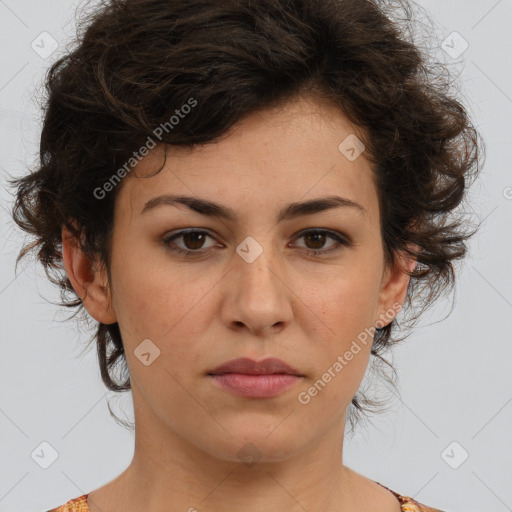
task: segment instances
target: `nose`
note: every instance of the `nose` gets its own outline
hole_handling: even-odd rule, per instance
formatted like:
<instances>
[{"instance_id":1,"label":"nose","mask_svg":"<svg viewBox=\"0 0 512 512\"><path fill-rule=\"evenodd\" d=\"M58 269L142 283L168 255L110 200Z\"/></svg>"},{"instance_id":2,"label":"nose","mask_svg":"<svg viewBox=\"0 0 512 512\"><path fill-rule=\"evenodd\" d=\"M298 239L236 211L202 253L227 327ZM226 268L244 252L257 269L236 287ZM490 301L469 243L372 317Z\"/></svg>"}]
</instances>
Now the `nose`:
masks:
<instances>
[{"instance_id":1,"label":"nose","mask_svg":"<svg viewBox=\"0 0 512 512\"><path fill-rule=\"evenodd\" d=\"M223 320L230 328L239 330L245 328L255 335L261 334L268 330L281 330L290 323L293 311L294 294L290 285L287 281L286 268L281 259L282 257L269 247L264 247L260 244L262 251L254 260L245 257L243 251L234 255L233 260L233 267L226 277L226 298L223 309Z\"/></svg>"}]
</instances>

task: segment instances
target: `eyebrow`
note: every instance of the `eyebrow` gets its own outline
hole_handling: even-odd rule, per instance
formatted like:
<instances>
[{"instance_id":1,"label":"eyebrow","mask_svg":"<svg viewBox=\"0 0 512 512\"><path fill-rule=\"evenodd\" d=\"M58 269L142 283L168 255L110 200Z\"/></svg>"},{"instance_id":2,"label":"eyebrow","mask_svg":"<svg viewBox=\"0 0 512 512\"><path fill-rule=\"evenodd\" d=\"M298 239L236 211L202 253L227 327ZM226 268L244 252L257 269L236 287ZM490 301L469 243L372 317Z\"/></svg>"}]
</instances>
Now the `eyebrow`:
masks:
<instances>
[{"instance_id":1,"label":"eyebrow","mask_svg":"<svg viewBox=\"0 0 512 512\"><path fill-rule=\"evenodd\" d=\"M141 212L143 214L159 206L164 205L173 206L180 205L184 205L196 212L206 216L219 218L231 221L237 221L237 214L230 208L214 202L200 198L180 195L162 195L153 198L146 202ZM328 197L315 199L307 201L291 203L280 211L278 215L278 222L293 219L302 216L314 214L336 208L345 207L351 208L360 213L366 216L367 210L362 205L349 199L336 196L330 196Z\"/></svg>"}]
</instances>

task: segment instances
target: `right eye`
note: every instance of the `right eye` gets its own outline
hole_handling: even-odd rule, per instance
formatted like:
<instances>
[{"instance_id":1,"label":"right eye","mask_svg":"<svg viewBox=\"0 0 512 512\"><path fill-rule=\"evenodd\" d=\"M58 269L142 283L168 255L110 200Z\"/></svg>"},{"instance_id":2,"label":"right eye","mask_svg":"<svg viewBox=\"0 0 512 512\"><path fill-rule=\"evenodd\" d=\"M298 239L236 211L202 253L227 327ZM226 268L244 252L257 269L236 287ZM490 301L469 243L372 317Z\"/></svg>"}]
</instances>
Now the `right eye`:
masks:
<instances>
[{"instance_id":1,"label":"right eye","mask_svg":"<svg viewBox=\"0 0 512 512\"><path fill-rule=\"evenodd\" d=\"M212 246L206 250L200 250L203 246L207 238L213 238L208 232L201 230L191 229L189 230L183 230L173 234L172 236L167 236L161 241L167 246L169 250L179 254L189 255L196 254L203 254L209 251ZM173 242L180 239L184 240L181 247Z\"/></svg>"}]
</instances>

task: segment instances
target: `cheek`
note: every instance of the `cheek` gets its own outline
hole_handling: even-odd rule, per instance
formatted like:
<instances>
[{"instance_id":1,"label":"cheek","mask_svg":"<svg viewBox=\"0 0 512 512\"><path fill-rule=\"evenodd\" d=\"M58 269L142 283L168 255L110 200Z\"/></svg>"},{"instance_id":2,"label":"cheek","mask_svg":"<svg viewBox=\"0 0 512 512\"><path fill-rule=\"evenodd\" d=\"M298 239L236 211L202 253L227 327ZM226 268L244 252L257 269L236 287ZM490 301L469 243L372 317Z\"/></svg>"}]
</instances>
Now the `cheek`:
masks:
<instances>
[{"instance_id":1,"label":"cheek","mask_svg":"<svg viewBox=\"0 0 512 512\"><path fill-rule=\"evenodd\" d=\"M201 339L211 320L211 311L205 309L211 306L211 292L219 280L215 275L186 272L177 265L152 265L144 264L144 258L132 256L120 262L114 277L114 305L126 350L128 363L142 385L153 387L158 396L158 390L166 389L166 395L179 400L180 390L171 374L180 382L190 378L186 371L196 367L200 359L201 349L193 340ZM151 340L151 344L146 343L158 356L150 366L142 366L136 355L141 349L137 350L141 343L147 339ZM152 372L145 372L149 367Z\"/></svg>"},{"instance_id":2,"label":"cheek","mask_svg":"<svg viewBox=\"0 0 512 512\"><path fill-rule=\"evenodd\" d=\"M334 412L337 407L348 405L358 388L368 365L374 332L372 329L378 304L380 279L375 265L356 269L347 272L341 271L334 273L324 283L324 287L304 288L309 290L304 296L304 303L310 307L322 321L318 331L314 347L310 347L317 356L316 373L312 382L315 387L310 393L317 393L311 401ZM314 323L320 325L316 319Z\"/></svg>"},{"instance_id":3,"label":"cheek","mask_svg":"<svg viewBox=\"0 0 512 512\"><path fill-rule=\"evenodd\" d=\"M311 430L327 428L336 424L346 411L358 389L364 376L368 363L370 351L370 344L357 346L354 351L350 350L351 344L347 344L347 350L335 350L331 352L330 357L325 358L325 365L317 365L318 373L301 389L298 398L298 412L302 412L301 419L302 428ZM345 356L350 352L350 360Z\"/></svg>"},{"instance_id":4,"label":"cheek","mask_svg":"<svg viewBox=\"0 0 512 512\"><path fill-rule=\"evenodd\" d=\"M322 321L322 325L328 328L323 330L328 334L328 337L333 336L338 340L346 340L352 337L356 337L361 331L374 325L375 317L379 302L380 276L374 268L347 268L340 269L323 278L321 285L317 280L314 286L303 286L304 291L300 296L305 305L312 309Z\"/></svg>"},{"instance_id":5,"label":"cheek","mask_svg":"<svg viewBox=\"0 0 512 512\"><path fill-rule=\"evenodd\" d=\"M205 293L204 288L208 287L208 283L201 283L197 276L190 276L177 265L166 259L163 249L137 246L128 248L119 244L112 257L113 303L119 322L137 337L161 339L166 336L177 322L193 309Z\"/></svg>"}]
</instances>

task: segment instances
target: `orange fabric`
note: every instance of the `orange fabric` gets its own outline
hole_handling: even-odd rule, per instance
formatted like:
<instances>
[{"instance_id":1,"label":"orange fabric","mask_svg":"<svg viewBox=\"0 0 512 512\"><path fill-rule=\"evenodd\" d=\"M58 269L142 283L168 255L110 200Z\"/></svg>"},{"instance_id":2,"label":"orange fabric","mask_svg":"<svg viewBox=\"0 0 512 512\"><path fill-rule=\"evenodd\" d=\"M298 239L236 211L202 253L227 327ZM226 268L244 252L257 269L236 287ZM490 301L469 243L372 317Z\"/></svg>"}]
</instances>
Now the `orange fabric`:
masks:
<instances>
[{"instance_id":1,"label":"orange fabric","mask_svg":"<svg viewBox=\"0 0 512 512\"><path fill-rule=\"evenodd\" d=\"M66 503L59 507L54 509L47 512L90 512L87 503L87 499L88 493L81 496L70 500Z\"/></svg>"},{"instance_id":2,"label":"orange fabric","mask_svg":"<svg viewBox=\"0 0 512 512\"><path fill-rule=\"evenodd\" d=\"M444 512L436 508L432 508L418 502L412 498L408 496L403 496L383 485L378 482L376 482L380 485L385 488L389 491L396 496L401 505L401 511L404 512Z\"/></svg>"},{"instance_id":3,"label":"orange fabric","mask_svg":"<svg viewBox=\"0 0 512 512\"><path fill-rule=\"evenodd\" d=\"M429 507L418 502L410 497L401 495L381 484L378 481L377 483L395 495L400 503L402 512L444 512L438 509ZM72 499L63 505L47 512L90 512L86 502L88 494L85 494L77 498Z\"/></svg>"}]
</instances>

